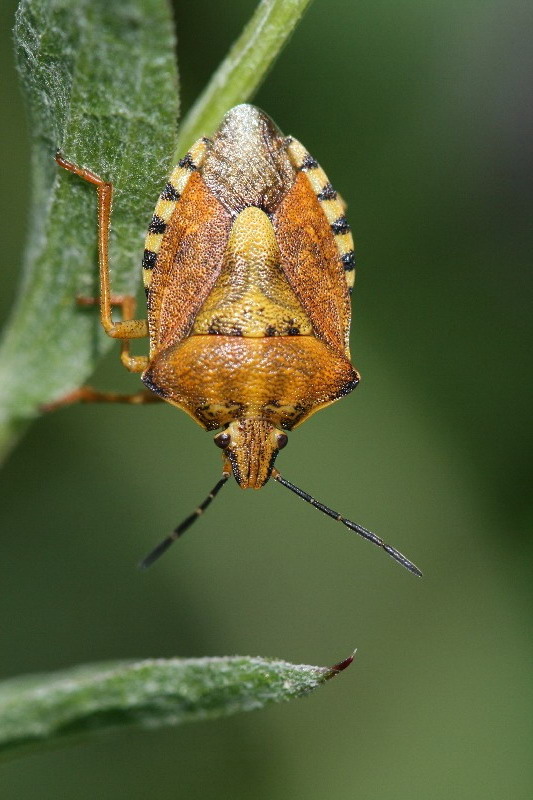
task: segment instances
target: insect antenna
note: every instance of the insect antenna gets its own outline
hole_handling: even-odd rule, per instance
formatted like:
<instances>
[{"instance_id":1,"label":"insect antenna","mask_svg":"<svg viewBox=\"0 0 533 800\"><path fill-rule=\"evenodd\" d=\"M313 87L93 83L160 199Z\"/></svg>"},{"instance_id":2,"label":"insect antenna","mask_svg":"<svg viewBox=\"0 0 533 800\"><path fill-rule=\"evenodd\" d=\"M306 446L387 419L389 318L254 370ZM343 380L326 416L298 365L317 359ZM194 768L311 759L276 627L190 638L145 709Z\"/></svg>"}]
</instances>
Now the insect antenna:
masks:
<instances>
[{"instance_id":1,"label":"insect antenna","mask_svg":"<svg viewBox=\"0 0 533 800\"><path fill-rule=\"evenodd\" d=\"M139 565L139 569L146 569L150 566L169 548L171 544L183 534L198 518L206 509L227 481L229 477L230 473L225 473L201 504L173 530L171 534L158 544L146 557Z\"/></svg>"},{"instance_id":2,"label":"insect antenna","mask_svg":"<svg viewBox=\"0 0 533 800\"><path fill-rule=\"evenodd\" d=\"M422 572L413 563L397 550L391 546L385 543L382 539L372 532L356 523L345 518L337 512L321 503L315 499L310 495L281 476L275 468L272 472L272 476L276 481L290 490L304 500L333 519L340 522L351 530L385 550L392 558L412 573L420 577L422 576Z\"/></svg>"}]
</instances>

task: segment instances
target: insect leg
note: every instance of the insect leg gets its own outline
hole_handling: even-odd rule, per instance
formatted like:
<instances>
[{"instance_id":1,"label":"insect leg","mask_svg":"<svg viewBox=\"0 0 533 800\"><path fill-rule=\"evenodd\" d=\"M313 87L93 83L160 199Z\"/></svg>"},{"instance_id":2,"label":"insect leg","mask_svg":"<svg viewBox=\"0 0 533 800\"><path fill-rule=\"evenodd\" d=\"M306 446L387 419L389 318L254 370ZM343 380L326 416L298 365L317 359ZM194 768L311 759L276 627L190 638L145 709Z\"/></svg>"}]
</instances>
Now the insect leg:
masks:
<instances>
[{"instance_id":1,"label":"insect leg","mask_svg":"<svg viewBox=\"0 0 533 800\"><path fill-rule=\"evenodd\" d=\"M121 363L131 372L138 373L144 371L148 365L148 358L145 356L132 356L130 353L130 338L121 339ZM136 301L132 295L118 295L110 294L109 301L112 307L117 306L121 308L123 321L128 321L133 320L135 312ZM100 305L100 298L82 296L77 296L77 301L78 305L85 306Z\"/></svg>"},{"instance_id":2,"label":"insect leg","mask_svg":"<svg viewBox=\"0 0 533 800\"><path fill-rule=\"evenodd\" d=\"M41 406L40 410L43 412L53 411L58 409L78 402L85 403L97 402L122 403L138 405L153 403L158 402L162 402L162 399L149 390L144 390L130 395L111 392L103 392L96 390L89 386L85 386L77 389L65 395L57 400Z\"/></svg>"},{"instance_id":3,"label":"insect leg","mask_svg":"<svg viewBox=\"0 0 533 800\"><path fill-rule=\"evenodd\" d=\"M63 168L95 186L97 191L98 203L98 244L100 283L100 312L102 325L109 337L122 339L141 338L148 336L148 326L146 320L127 319L117 323L113 321L111 312L112 306L110 283L108 254L109 248L109 233L113 185L89 170L78 166L68 161L58 152L55 157L57 164Z\"/></svg>"}]
</instances>

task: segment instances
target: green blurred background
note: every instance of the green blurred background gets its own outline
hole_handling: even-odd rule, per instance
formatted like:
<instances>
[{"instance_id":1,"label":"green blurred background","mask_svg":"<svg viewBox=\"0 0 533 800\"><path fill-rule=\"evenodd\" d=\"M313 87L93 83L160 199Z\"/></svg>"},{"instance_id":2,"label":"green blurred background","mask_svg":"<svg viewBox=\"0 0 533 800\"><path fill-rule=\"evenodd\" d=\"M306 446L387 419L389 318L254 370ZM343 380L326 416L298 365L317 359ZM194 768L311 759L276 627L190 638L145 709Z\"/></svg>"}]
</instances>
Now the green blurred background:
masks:
<instances>
[{"instance_id":1,"label":"green blurred background","mask_svg":"<svg viewBox=\"0 0 533 800\"><path fill-rule=\"evenodd\" d=\"M285 476L379 533L421 565L426 577L418 581L376 549L339 528L275 484L256 494L229 485L205 519L149 573L137 573L135 562L198 502L217 476L219 458L209 436L172 408L73 407L36 422L9 461L1 478L1 673L6 676L119 657L257 654L328 665L359 648L355 666L310 698L261 712L170 730L109 735L89 743L4 764L0 771L2 800L173 798L319 798L339 796L378 800L531 797L531 503L529 481L531 370L526 368L532 247L525 234L531 206L531 104L527 82L532 69L529 39L533 8L518 0L422 2L316 0L256 98L286 133L299 137L320 161L347 202L357 241L360 270L354 301L352 352L364 379L357 391L295 432L278 463ZM15 292L27 218L28 136L11 55L12 0L2 0L1 13L3 274L1 312L6 317ZM255 1L175 0L184 106L188 107L254 7ZM136 389L136 377L123 374L114 351L92 381L103 388Z\"/></svg>"}]
</instances>

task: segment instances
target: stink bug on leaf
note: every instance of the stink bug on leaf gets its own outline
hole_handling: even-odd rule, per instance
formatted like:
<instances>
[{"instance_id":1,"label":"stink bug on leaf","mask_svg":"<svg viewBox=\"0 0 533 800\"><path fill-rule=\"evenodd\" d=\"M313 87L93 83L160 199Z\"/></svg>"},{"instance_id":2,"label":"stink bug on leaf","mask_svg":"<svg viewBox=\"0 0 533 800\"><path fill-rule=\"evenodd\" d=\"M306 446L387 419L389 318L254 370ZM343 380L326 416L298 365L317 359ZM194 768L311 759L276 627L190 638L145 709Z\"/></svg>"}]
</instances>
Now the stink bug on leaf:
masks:
<instances>
[{"instance_id":1,"label":"stink bug on leaf","mask_svg":"<svg viewBox=\"0 0 533 800\"><path fill-rule=\"evenodd\" d=\"M113 185L56 154L57 164L96 186L98 197L100 296L101 321L107 335L122 340L121 361L128 370L139 373L148 390L129 396L98 392L86 386L52 405L56 407L77 400L140 403L163 400L183 410L207 431L222 429L213 439L223 454L223 475L201 505L146 557L141 566L148 567L199 517L232 474L241 488L261 488L271 477L315 507L380 547L415 575L422 575L413 563L379 537L327 507L282 477L274 465L278 453L287 443L287 433L312 414L355 389L360 377L351 364L349 351L350 299L355 267L353 242L343 203L317 162L296 139L284 137L266 114L250 104L230 109L212 139L199 139L172 172L158 200L148 229L142 265L147 302L147 320L134 319L134 299L111 294L108 261L108 243ZM149 356L132 356L129 351L129 340L149 336ZM122 307L122 321L112 321L113 305ZM83 305L98 302L88 298L78 298Z\"/></svg>"}]
</instances>

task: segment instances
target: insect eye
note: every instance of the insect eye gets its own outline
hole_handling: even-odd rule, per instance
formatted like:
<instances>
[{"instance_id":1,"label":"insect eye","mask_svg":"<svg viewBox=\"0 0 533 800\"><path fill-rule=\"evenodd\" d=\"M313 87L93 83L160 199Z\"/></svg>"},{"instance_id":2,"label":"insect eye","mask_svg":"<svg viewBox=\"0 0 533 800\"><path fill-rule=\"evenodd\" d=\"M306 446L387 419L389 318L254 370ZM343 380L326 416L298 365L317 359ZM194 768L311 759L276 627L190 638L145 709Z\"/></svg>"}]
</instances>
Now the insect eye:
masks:
<instances>
[{"instance_id":1,"label":"insect eye","mask_svg":"<svg viewBox=\"0 0 533 800\"><path fill-rule=\"evenodd\" d=\"M287 445L288 441L288 437L286 434L282 433L281 434L277 434L276 438L277 440L277 446L280 451L282 449Z\"/></svg>"},{"instance_id":2,"label":"insect eye","mask_svg":"<svg viewBox=\"0 0 533 800\"><path fill-rule=\"evenodd\" d=\"M230 433L222 432L214 437L214 442L218 448L225 449L229 445L231 438Z\"/></svg>"}]
</instances>

